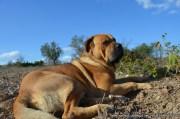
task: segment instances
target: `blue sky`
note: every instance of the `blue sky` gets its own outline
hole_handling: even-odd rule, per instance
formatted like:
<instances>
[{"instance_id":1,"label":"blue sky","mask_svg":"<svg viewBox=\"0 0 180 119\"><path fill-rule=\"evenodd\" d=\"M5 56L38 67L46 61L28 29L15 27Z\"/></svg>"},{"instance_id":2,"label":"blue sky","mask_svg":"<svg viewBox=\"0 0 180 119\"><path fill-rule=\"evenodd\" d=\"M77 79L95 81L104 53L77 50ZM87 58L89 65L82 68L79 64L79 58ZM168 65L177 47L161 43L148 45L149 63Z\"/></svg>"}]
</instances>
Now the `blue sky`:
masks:
<instances>
[{"instance_id":1,"label":"blue sky","mask_svg":"<svg viewBox=\"0 0 180 119\"><path fill-rule=\"evenodd\" d=\"M40 47L43 43L52 41L56 41L64 51L63 59L65 60L69 59L70 56L73 51L69 46L71 39L74 35L83 36L85 38L91 35L99 33L111 33L120 42L129 46L127 47L134 47L142 43L150 43L159 39L164 32L168 32L168 40L177 45L180 41L180 0L0 0L0 64L4 64L10 61L15 61L19 56L23 56L26 60L30 61L39 60L43 58L40 52Z\"/></svg>"}]
</instances>

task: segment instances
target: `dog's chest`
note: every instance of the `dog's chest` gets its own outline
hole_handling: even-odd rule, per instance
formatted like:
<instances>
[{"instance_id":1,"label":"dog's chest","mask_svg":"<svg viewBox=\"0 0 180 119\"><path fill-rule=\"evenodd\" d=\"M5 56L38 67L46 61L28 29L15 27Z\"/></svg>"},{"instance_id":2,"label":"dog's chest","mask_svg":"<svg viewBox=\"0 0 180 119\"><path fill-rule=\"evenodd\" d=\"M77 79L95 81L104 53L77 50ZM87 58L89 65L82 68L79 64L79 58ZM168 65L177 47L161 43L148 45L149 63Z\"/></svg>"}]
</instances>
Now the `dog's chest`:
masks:
<instances>
[{"instance_id":1,"label":"dog's chest","mask_svg":"<svg viewBox=\"0 0 180 119\"><path fill-rule=\"evenodd\" d=\"M110 88L114 80L114 74L108 73L104 72L106 73L98 72L100 73L96 73L95 77L94 77L96 82L97 88L100 89L104 90L105 91L109 91Z\"/></svg>"}]
</instances>

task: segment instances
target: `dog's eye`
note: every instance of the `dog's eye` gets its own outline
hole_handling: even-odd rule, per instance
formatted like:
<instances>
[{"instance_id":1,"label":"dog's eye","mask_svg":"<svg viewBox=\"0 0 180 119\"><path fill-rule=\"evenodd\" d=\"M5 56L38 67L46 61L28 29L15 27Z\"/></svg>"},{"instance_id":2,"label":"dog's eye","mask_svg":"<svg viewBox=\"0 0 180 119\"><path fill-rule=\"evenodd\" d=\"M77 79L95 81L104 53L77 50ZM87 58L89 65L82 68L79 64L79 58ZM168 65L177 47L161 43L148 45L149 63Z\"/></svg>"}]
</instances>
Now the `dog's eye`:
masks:
<instances>
[{"instance_id":1,"label":"dog's eye","mask_svg":"<svg viewBox=\"0 0 180 119\"><path fill-rule=\"evenodd\" d=\"M105 45L107 45L111 42L109 41L104 41L103 44Z\"/></svg>"}]
</instances>

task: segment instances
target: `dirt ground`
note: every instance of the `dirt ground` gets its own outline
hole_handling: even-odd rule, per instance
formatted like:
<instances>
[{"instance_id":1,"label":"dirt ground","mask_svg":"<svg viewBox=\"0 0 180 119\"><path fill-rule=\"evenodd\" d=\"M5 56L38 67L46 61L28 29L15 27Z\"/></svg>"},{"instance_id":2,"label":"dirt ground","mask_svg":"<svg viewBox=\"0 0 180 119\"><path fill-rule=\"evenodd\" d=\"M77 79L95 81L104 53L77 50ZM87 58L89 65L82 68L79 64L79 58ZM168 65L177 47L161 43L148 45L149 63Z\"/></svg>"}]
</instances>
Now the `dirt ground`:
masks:
<instances>
[{"instance_id":1,"label":"dirt ground","mask_svg":"<svg viewBox=\"0 0 180 119\"><path fill-rule=\"evenodd\" d=\"M109 103L115 108L102 112L99 112L99 115L93 119L180 119L180 76L173 76L171 77L167 77L159 79L149 80L149 84L150 82L153 86L153 89L148 90L144 90L133 92L131 92L124 97L122 98L117 98L113 101ZM39 67L27 67L29 68L12 67L6 68L8 67L0 67L0 119L13 119L12 112L12 103L14 100L18 92L17 92L21 78L24 75L28 72L37 68Z\"/></svg>"}]
</instances>

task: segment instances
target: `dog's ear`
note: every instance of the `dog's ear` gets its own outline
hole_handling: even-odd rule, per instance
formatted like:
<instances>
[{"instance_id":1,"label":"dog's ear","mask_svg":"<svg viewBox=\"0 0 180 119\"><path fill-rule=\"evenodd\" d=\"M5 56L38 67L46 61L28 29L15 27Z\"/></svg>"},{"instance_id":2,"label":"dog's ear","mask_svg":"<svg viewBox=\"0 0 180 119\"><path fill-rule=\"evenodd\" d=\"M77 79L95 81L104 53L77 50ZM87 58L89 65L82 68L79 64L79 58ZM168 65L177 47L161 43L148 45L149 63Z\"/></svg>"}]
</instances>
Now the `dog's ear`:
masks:
<instances>
[{"instance_id":1,"label":"dog's ear","mask_svg":"<svg viewBox=\"0 0 180 119\"><path fill-rule=\"evenodd\" d=\"M91 51L89 50L94 47L94 43L93 40L94 36L92 36L88 38L85 43L85 51L87 52Z\"/></svg>"}]
</instances>

